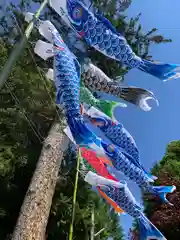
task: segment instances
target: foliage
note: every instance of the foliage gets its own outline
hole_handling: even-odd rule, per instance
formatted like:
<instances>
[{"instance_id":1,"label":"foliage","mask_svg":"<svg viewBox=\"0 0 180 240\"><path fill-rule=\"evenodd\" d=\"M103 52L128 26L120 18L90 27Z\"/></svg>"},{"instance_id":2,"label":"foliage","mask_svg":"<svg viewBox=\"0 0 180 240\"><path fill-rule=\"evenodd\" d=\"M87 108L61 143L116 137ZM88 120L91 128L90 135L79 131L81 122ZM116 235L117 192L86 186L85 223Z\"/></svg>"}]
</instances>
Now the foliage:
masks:
<instances>
[{"instance_id":1,"label":"foliage","mask_svg":"<svg viewBox=\"0 0 180 240\"><path fill-rule=\"evenodd\" d=\"M152 170L152 174L158 176L158 180L156 181L156 185L176 185L177 189L175 193L169 195L168 198L170 202L174 204L174 206L170 206L166 204L163 205L157 197L151 197L144 194L145 213L150 220L164 235L168 239L180 239L180 181L180 141L175 141L168 144L165 155L161 161L154 166ZM135 230L135 231L137 235L137 231Z\"/></svg>"},{"instance_id":2,"label":"foliage","mask_svg":"<svg viewBox=\"0 0 180 240\"><path fill-rule=\"evenodd\" d=\"M17 216L19 210L31 177L42 146L42 142L46 135L55 116L55 104L51 103L44 84L45 79L40 79L39 75L36 71L36 67L30 57L28 49L25 49L21 57L14 68L5 87L1 90L0 113L0 178L0 185L1 191L0 206L1 210L0 219L0 239L5 239L6 234L11 232L16 220ZM0 52L1 70L6 61L11 50L11 46L7 45L1 39L0 44L1 50ZM52 88L47 82L46 85L50 92L52 98L54 98Z\"/></svg>"},{"instance_id":3,"label":"foliage","mask_svg":"<svg viewBox=\"0 0 180 240\"><path fill-rule=\"evenodd\" d=\"M158 179L157 184L166 185L176 185L177 189L174 194L169 195L169 201L174 204L173 208L167 205L162 205L154 204L152 199L150 207L147 202L146 213L147 211L151 221L163 232L167 239L179 239L180 237L180 187L179 189L180 183L180 141L175 141L170 143L167 147L166 153L162 160L158 165L157 163L153 169L152 168L152 173L158 175Z\"/></svg>"},{"instance_id":4,"label":"foliage","mask_svg":"<svg viewBox=\"0 0 180 240\"><path fill-rule=\"evenodd\" d=\"M55 103L54 88L44 77L41 71L38 71L36 63L39 65L39 58L31 54L33 50L29 44L24 50L13 69L3 89L1 89L0 114L0 186L1 190L0 207L0 239L5 239L12 232L26 191L37 162L42 146L43 141L46 136L51 125L55 117L57 116ZM1 71L10 54L15 42L19 40L21 36L19 29L13 18L10 18L10 11L7 9L7 14L0 19L4 23L0 41L0 59L1 63L0 70ZM25 26L22 22L24 22L23 18L18 9L20 8L12 5L17 20L23 31ZM34 40L37 34L33 32ZM43 63L39 66L45 66Z\"/></svg>"},{"instance_id":5,"label":"foliage","mask_svg":"<svg viewBox=\"0 0 180 240\"><path fill-rule=\"evenodd\" d=\"M166 153L162 160L161 160L159 164L157 164L153 167L152 172L154 174L158 174L158 175L166 173L169 177L171 177L177 180L180 180L180 141L175 141L168 144L166 151Z\"/></svg>"}]
</instances>

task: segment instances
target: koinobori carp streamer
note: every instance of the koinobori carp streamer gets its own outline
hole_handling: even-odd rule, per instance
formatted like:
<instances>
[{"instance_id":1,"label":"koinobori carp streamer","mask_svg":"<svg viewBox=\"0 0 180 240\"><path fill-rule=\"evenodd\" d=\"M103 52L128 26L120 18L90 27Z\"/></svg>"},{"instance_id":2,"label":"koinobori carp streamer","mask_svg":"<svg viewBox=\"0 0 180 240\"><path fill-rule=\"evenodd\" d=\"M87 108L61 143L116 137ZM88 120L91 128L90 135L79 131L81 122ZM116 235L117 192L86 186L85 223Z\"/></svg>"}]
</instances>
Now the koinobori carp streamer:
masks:
<instances>
[{"instance_id":1,"label":"koinobori carp streamer","mask_svg":"<svg viewBox=\"0 0 180 240\"><path fill-rule=\"evenodd\" d=\"M107 18L106 19L103 15L91 10L80 0L67 0L67 11L70 23L73 28L89 45L93 47L98 51L108 57L116 60L131 68L136 68L140 70L150 74L162 80L166 80L178 78L180 77L180 64L171 64L157 63L144 60L139 57L135 54L123 35L120 34Z\"/></svg>"}]
</instances>

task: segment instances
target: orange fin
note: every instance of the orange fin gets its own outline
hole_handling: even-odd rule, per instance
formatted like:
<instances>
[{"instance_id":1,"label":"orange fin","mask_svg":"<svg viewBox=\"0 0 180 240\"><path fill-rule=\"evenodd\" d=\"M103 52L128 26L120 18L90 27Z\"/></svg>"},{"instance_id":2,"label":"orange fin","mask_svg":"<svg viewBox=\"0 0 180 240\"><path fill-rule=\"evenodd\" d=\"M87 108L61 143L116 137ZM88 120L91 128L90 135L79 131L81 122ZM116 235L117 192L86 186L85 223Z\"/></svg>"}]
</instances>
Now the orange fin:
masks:
<instances>
[{"instance_id":1,"label":"orange fin","mask_svg":"<svg viewBox=\"0 0 180 240\"><path fill-rule=\"evenodd\" d=\"M101 196L112 206L117 213L124 213L124 211L116 204L118 203L116 203L110 198L99 188L98 189L98 190Z\"/></svg>"},{"instance_id":2,"label":"orange fin","mask_svg":"<svg viewBox=\"0 0 180 240\"><path fill-rule=\"evenodd\" d=\"M109 166L113 166L112 162L108 159L103 157L99 157L99 156L97 157L104 163L108 164Z\"/></svg>"}]
</instances>

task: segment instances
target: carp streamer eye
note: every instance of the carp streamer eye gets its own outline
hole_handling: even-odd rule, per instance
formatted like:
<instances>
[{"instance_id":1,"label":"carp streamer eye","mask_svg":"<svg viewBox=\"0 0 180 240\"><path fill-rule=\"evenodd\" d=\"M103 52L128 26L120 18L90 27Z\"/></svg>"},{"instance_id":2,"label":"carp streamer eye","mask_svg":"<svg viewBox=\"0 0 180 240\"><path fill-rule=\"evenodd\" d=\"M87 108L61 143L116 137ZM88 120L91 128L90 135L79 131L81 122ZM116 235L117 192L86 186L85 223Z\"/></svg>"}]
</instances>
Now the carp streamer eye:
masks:
<instances>
[{"instance_id":1,"label":"carp streamer eye","mask_svg":"<svg viewBox=\"0 0 180 240\"><path fill-rule=\"evenodd\" d=\"M80 19L82 16L82 8L78 7L79 8L75 8L73 12L73 18L76 19Z\"/></svg>"},{"instance_id":2,"label":"carp streamer eye","mask_svg":"<svg viewBox=\"0 0 180 240\"><path fill-rule=\"evenodd\" d=\"M108 151L112 153L115 151L114 146L113 144L112 144L108 146Z\"/></svg>"}]
</instances>

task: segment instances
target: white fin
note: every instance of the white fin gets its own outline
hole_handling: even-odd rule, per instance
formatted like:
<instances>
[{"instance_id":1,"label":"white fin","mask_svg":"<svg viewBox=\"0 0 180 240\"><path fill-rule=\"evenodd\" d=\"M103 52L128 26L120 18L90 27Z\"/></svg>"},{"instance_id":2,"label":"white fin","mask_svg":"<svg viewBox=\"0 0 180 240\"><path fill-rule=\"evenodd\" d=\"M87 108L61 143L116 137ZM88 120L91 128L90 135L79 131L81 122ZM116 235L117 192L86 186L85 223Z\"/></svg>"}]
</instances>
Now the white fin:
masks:
<instances>
[{"instance_id":1,"label":"white fin","mask_svg":"<svg viewBox=\"0 0 180 240\"><path fill-rule=\"evenodd\" d=\"M41 21L41 22L38 28L40 34L47 40L52 43L53 43L53 36L52 32L57 32L57 30L53 24L49 21L48 20L46 21Z\"/></svg>"},{"instance_id":2,"label":"white fin","mask_svg":"<svg viewBox=\"0 0 180 240\"><path fill-rule=\"evenodd\" d=\"M116 187L118 188L126 186L123 183L117 182L113 180L108 179L96 174L97 173L93 173L92 171L89 171L86 175L84 180L90 184L90 185L95 186L104 186L102 185Z\"/></svg>"},{"instance_id":3,"label":"white fin","mask_svg":"<svg viewBox=\"0 0 180 240\"><path fill-rule=\"evenodd\" d=\"M52 44L51 43L47 43L41 40L38 40L36 43L34 50L35 53L43 59L46 60L49 58L54 56L55 55L54 52L54 48Z\"/></svg>"},{"instance_id":4,"label":"white fin","mask_svg":"<svg viewBox=\"0 0 180 240\"><path fill-rule=\"evenodd\" d=\"M111 118L104 113L99 110L96 108L92 106L93 107L91 107L87 110L87 114L91 116L92 117L106 117L104 118L109 119L113 121L113 122L117 122L117 121L114 115L112 115L112 118ZM114 106L112 111L114 112L114 109L119 106L118 102L117 105Z\"/></svg>"},{"instance_id":5,"label":"white fin","mask_svg":"<svg viewBox=\"0 0 180 240\"><path fill-rule=\"evenodd\" d=\"M102 146L98 146L96 143L92 143L88 145L90 146L89 147L96 152L97 156L102 157L107 157L107 155L106 155L104 150Z\"/></svg>"},{"instance_id":6,"label":"white fin","mask_svg":"<svg viewBox=\"0 0 180 240\"><path fill-rule=\"evenodd\" d=\"M25 21L29 23L29 22L33 20L34 16L34 14L30 12L26 12L24 15L25 17Z\"/></svg>"},{"instance_id":7,"label":"white fin","mask_svg":"<svg viewBox=\"0 0 180 240\"><path fill-rule=\"evenodd\" d=\"M49 4L61 17L66 24L70 27L71 27L71 26L68 16L66 4L66 0L49 0Z\"/></svg>"},{"instance_id":8,"label":"white fin","mask_svg":"<svg viewBox=\"0 0 180 240\"><path fill-rule=\"evenodd\" d=\"M45 73L46 78L51 79L49 80L54 81L54 70L50 68L49 68L46 74Z\"/></svg>"},{"instance_id":9,"label":"white fin","mask_svg":"<svg viewBox=\"0 0 180 240\"><path fill-rule=\"evenodd\" d=\"M76 145L76 143L72 135L70 128L68 126L63 130L64 132L71 141Z\"/></svg>"},{"instance_id":10,"label":"white fin","mask_svg":"<svg viewBox=\"0 0 180 240\"><path fill-rule=\"evenodd\" d=\"M111 118L107 116L107 115L96 108L92 106L87 112L87 114L91 116L92 117L105 117L109 119Z\"/></svg>"}]
</instances>

